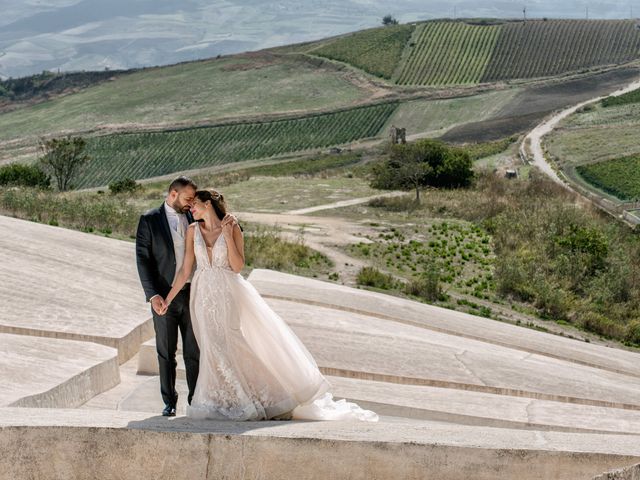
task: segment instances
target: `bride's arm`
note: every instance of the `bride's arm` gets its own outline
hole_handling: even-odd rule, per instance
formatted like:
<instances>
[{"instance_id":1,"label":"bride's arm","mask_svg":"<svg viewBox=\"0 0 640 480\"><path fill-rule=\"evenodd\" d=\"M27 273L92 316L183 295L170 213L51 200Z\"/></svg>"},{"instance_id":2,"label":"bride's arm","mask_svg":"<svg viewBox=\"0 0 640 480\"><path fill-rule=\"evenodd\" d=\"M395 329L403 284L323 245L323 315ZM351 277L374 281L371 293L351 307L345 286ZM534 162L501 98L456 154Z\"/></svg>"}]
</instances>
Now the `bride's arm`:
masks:
<instances>
[{"instance_id":1,"label":"bride's arm","mask_svg":"<svg viewBox=\"0 0 640 480\"><path fill-rule=\"evenodd\" d=\"M179 291L183 288L191 274L192 274L195 262L194 243L194 236L195 228L198 228L198 224L194 222L187 230L185 238L185 243L186 245L183 263L172 287L165 301L166 301L167 308Z\"/></svg>"},{"instance_id":2,"label":"bride's arm","mask_svg":"<svg viewBox=\"0 0 640 480\"><path fill-rule=\"evenodd\" d=\"M222 234L225 236L225 240L227 244L228 256L229 264L234 272L238 273L242 270L245 261L244 254L244 244L242 232L238 224L234 222L228 222L223 227Z\"/></svg>"}]
</instances>

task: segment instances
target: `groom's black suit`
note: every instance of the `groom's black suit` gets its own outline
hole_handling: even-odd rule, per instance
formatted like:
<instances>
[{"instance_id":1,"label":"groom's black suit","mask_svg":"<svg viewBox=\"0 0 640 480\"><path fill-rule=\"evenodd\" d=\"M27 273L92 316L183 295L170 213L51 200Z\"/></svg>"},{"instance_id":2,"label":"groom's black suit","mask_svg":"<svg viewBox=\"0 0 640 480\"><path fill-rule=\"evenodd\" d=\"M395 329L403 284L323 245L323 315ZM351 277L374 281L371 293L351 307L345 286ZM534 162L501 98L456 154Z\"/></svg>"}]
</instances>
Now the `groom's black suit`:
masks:
<instances>
[{"instance_id":1,"label":"groom's black suit","mask_svg":"<svg viewBox=\"0 0 640 480\"><path fill-rule=\"evenodd\" d=\"M176 406L178 396L175 389L176 369L177 365L176 357L178 330L181 332L187 383L189 390L188 401L191 402L198 375L199 363L199 349L193 333L189 308L190 284L188 283L174 299L165 315L160 316L152 309L159 365L161 392L165 405ZM138 273L148 302L156 295L166 298L170 290L176 272L181 266L176 264L174 244L165 209L164 203L158 208L153 209L140 216L136 237L136 252ZM191 214L187 213L188 223L194 222Z\"/></svg>"}]
</instances>

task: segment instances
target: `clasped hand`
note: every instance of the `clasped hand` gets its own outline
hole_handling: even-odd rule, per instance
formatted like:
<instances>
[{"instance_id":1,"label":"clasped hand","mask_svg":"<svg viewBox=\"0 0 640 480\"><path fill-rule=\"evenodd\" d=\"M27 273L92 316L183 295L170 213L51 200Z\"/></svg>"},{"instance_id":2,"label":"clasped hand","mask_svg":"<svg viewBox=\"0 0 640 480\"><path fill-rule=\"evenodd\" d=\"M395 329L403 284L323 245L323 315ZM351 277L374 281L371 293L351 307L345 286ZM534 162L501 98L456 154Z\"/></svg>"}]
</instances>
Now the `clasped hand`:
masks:
<instances>
[{"instance_id":1,"label":"clasped hand","mask_svg":"<svg viewBox=\"0 0 640 480\"><path fill-rule=\"evenodd\" d=\"M151 303L152 307L156 314L160 315L164 315L168 309L168 305L163 297L157 296L151 300Z\"/></svg>"}]
</instances>

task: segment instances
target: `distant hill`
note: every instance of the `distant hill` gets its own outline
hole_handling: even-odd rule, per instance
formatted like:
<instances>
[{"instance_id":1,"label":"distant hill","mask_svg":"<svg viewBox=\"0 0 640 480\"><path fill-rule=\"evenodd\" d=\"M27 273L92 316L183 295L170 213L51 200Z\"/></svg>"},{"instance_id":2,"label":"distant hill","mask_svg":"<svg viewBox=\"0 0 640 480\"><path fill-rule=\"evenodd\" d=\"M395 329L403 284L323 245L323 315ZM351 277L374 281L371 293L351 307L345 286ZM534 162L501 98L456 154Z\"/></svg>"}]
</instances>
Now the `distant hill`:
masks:
<instances>
[{"instance_id":1,"label":"distant hill","mask_svg":"<svg viewBox=\"0 0 640 480\"><path fill-rule=\"evenodd\" d=\"M399 85L445 86L555 76L600 67L630 62L640 57L640 30L634 20L531 20L527 21L461 20L457 21L432 21L416 24L371 29L303 47L302 52L344 62Z\"/></svg>"},{"instance_id":2,"label":"distant hill","mask_svg":"<svg viewBox=\"0 0 640 480\"><path fill-rule=\"evenodd\" d=\"M434 21L375 28L313 42L181 64L119 72L93 72L55 75L47 73L0 83L0 163L33 161L37 157L39 138L70 134L85 135L93 161L76 184L82 187L100 186L128 177L139 179L230 163L315 152L335 146L369 145L385 138L391 125L405 127L410 138L435 137L459 143L502 139L528 129L552 110L610 92L639 76L640 32L633 21L536 20L527 22L479 19L451 21Z\"/></svg>"}]
</instances>

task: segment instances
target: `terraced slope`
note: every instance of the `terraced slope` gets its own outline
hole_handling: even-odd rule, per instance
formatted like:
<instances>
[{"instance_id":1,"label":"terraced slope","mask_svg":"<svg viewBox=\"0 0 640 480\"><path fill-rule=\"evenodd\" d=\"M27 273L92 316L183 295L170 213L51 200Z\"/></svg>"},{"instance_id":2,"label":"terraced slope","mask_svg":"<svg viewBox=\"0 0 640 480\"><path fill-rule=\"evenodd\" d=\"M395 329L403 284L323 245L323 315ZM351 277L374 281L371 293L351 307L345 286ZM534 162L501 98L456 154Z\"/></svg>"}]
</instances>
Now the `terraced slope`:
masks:
<instances>
[{"instance_id":1,"label":"terraced slope","mask_svg":"<svg viewBox=\"0 0 640 480\"><path fill-rule=\"evenodd\" d=\"M368 72L391 80L400 85L446 86L451 85L466 85L505 80L547 77L574 72L600 66L624 64L640 57L640 30L633 20L561 20L493 21L475 22L460 20L456 21L429 21L414 25L403 25L367 30L343 37L329 43L319 43L319 47L300 47L299 51L343 61Z\"/></svg>"},{"instance_id":2,"label":"terraced slope","mask_svg":"<svg viewBox=\"0 0 640 480\"><path fill-rule=\"evenodd\" d=\"M410 51L396 78L397 83L403 85L437 85L470 84L478 83L483 76L497 40L501 26L489 25L472 25L461 22L428 22L418 26L414 35L408 47Z\"/></svg>"},{"instance_id":3,"label":"terraced slope","mask_svg":"<svg viewBox=\"0 0 640 480\"><path fill-rule=\"evenodd\" d=\"M399 62L402 53L414 29L413 25L396 25L373 29L356 32L348 36L339 38L317 49L312 49L310 53L327 58L348 63L374 75L390 79Z\"/></svg>"},{"instance_id":4,"label":"terraced slope","mask_svg":"<svg viewBox=\"0 0 640 480\"><path fill-rule=\"evenodd\" d=\"M501 28L500 33L488 66L480 81L487 82L510 79L521 79L550 76L602 65L626 63L638 57L640 49L640 33L634 20L536 20L534 21L505 23Z\"/></svg>"},{"instance_id":5,"label":"terraced slope","mask_svg":"<svg viewBox=\"0 0 640 480\"><path fill-rule=\"evenodd\" d=\"M177 172L245 160L269 157L281 154L331 146L377 135L397 106L396 102L368 106L327 114L308 116L301 118L268 122L225 125L169 131L119 134L87 138L88 153L93 157L77 184L79 188L99 186L125 178L142 179Z\"/></svg>"}]
</instances>

